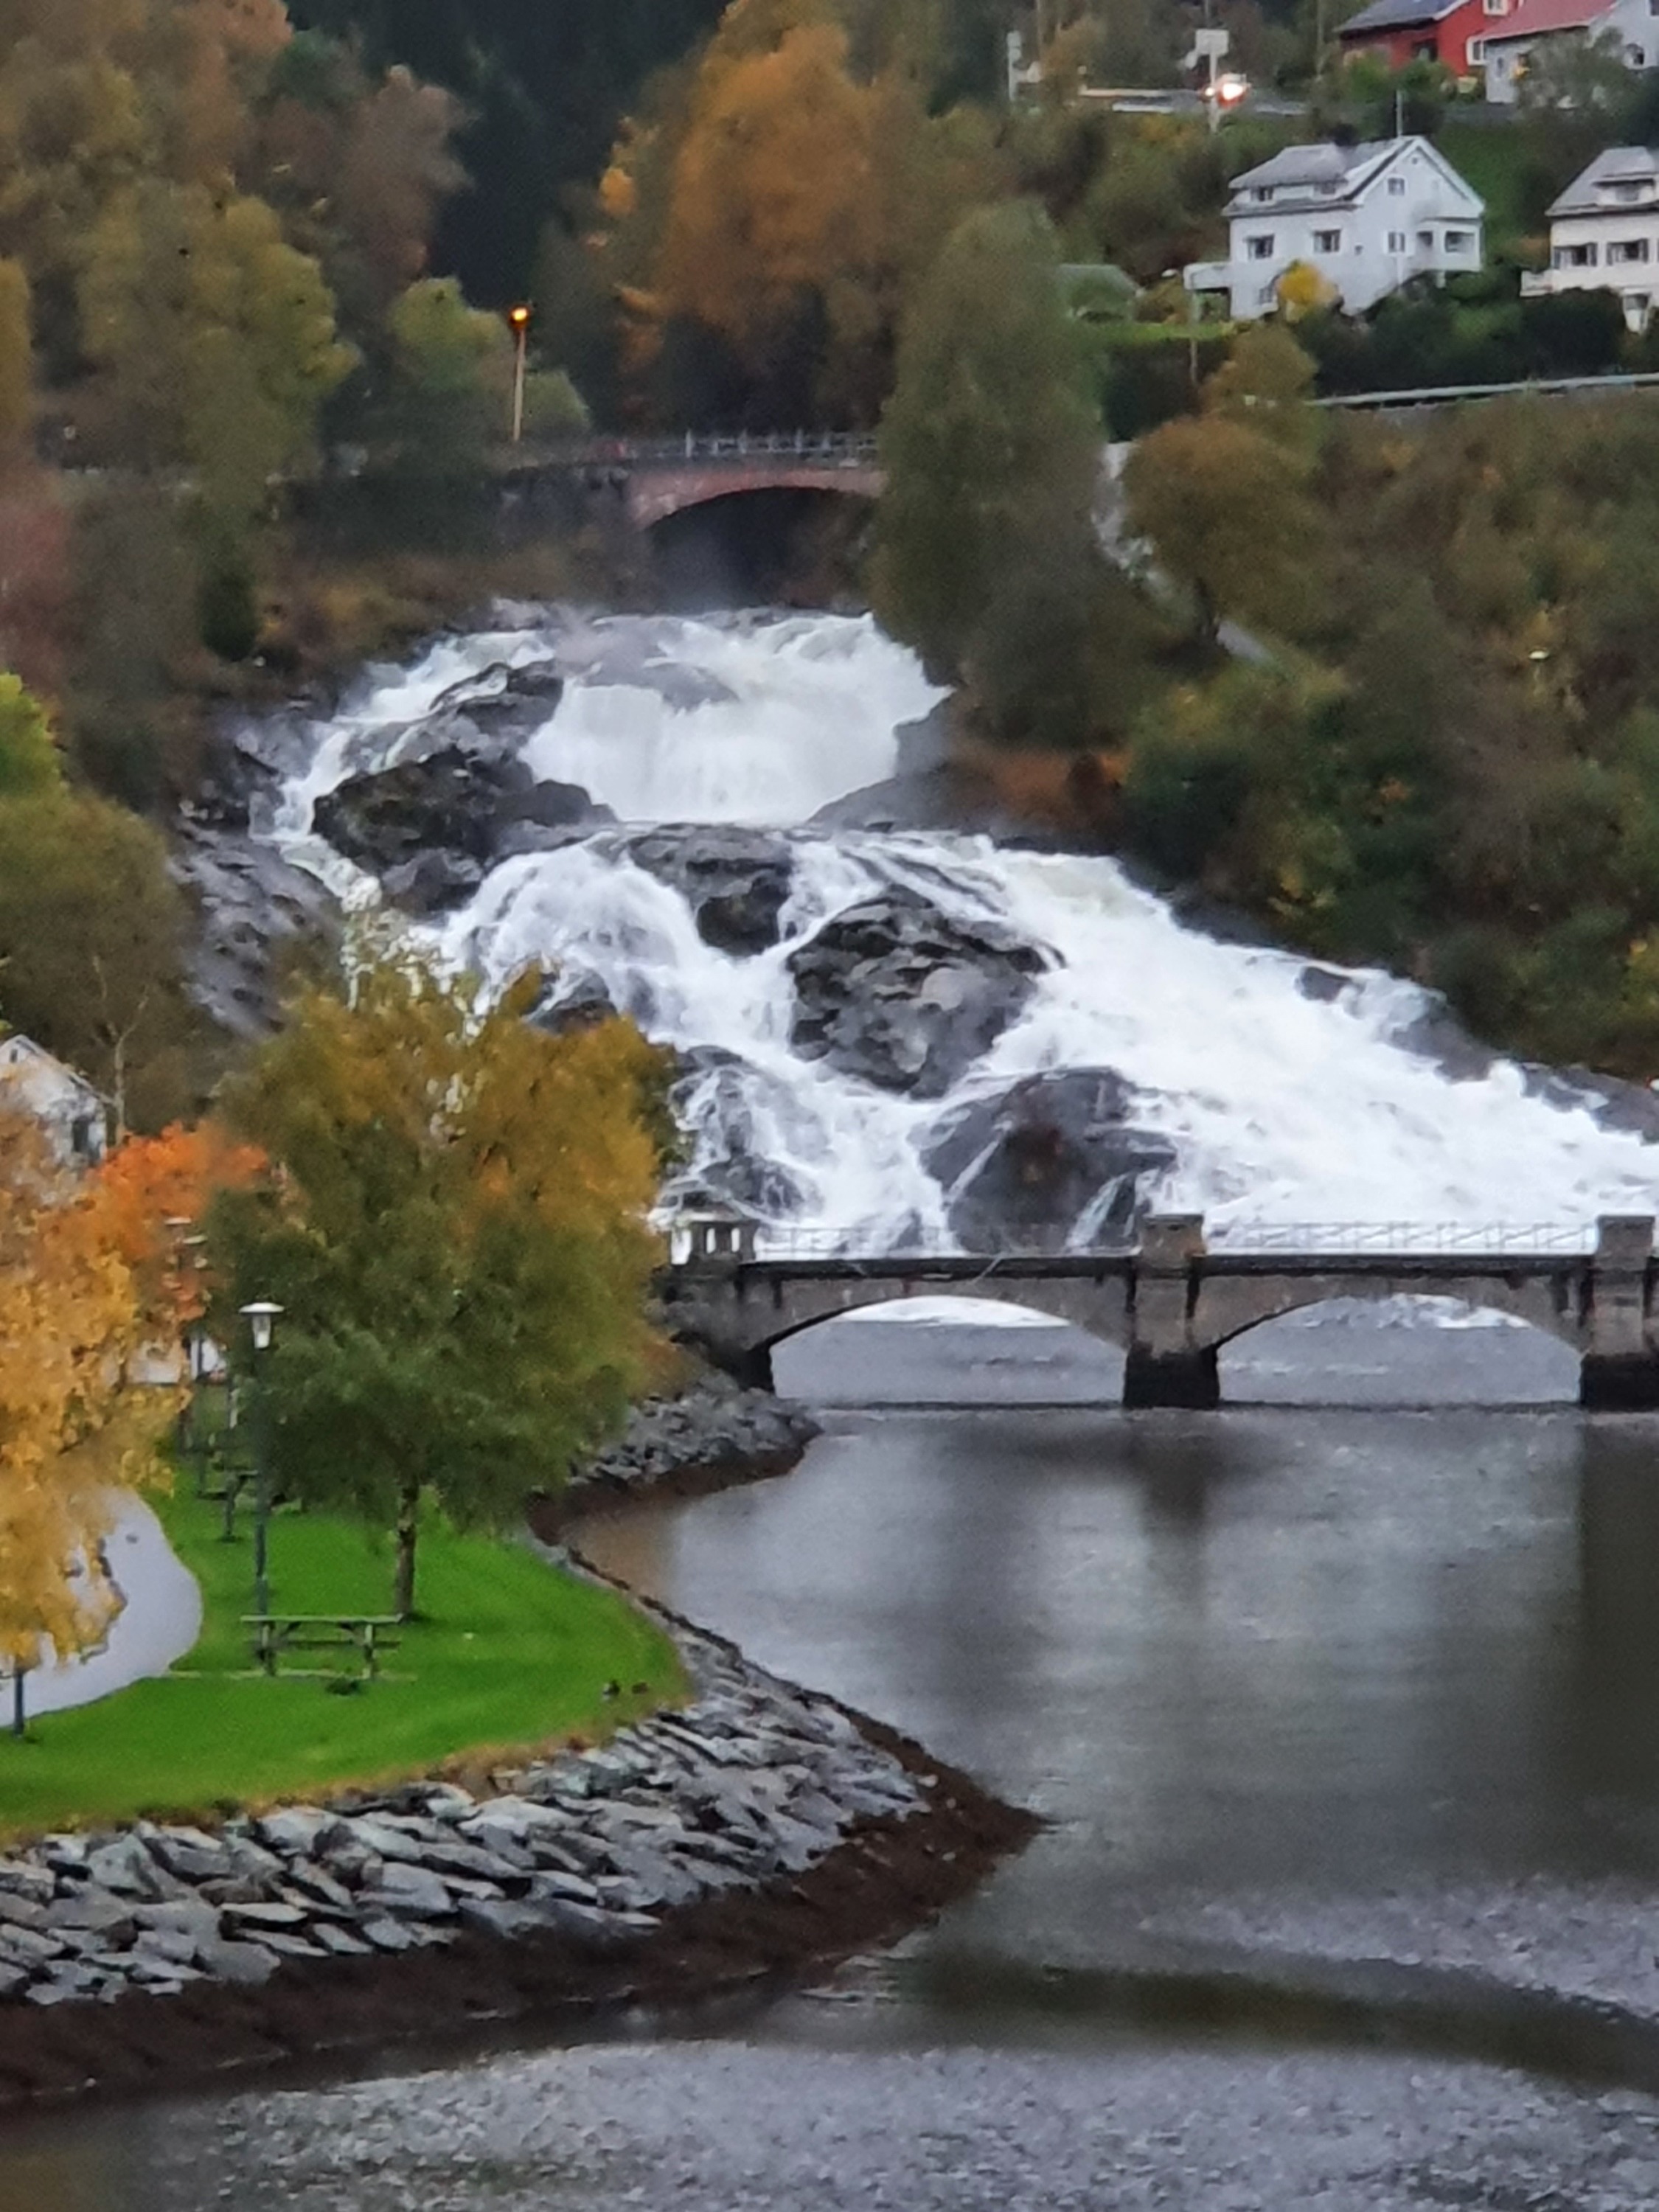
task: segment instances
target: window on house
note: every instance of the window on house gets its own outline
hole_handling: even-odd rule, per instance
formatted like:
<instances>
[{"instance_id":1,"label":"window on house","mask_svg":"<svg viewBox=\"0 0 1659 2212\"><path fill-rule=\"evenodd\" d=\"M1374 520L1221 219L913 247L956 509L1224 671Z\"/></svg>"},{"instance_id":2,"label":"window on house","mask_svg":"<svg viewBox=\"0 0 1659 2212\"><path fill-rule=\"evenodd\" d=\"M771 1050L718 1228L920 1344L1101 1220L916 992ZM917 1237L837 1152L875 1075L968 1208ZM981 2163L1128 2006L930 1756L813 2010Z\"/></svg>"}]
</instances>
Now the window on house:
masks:
<instances>
[{"instance_id":1,"label":"window on house","mask_svg":"<svg viewBox=\"0 0 1659 2212\"><path fill-rule=\"evenodd\" d=\"M1269 186L1259 186L1255 192L1255 198L1259 204L1265 204L1271 203L1273 198L1276 187Z\"/></svg>"},{"instance_id":2,"label":"window on house","mask_svg":"<svg viewBox=\"0 0 1659 2212\"><path fill-rule=\"evenodd\" d=\"M1315 231L1313 234L1313 249L1316 253L1331 254L1340 252L1341 245L1341 234L1340 230L1324 229Z\"/></svg>"},{"instance_id":3,"label":"window on house","mask_svg":"<svg viewBox=\"0 0 1659 2212\"><path fill-rule=\"evenodd\" d=\"M1391 176L1388 180L1388 191L1392 196L1404 196L1406 190L1406 179L1402 176Z\"/></svg>"},{"instance_id":4,"label":"window on house","mask_svg":"<svg viewBox=\"0 0 1659 2212\"><path fill-rule=\"evenodd\" d=\"M1624 52L1626 65L1633 70L1641 70L1647 66L1645 50L1640 46L1634 44L1626 44Z\"/></svg>"},{"instance_id":5,"label":"window on house","mask_svg":"<svg viewBox=\"0 0 1659 2212\"><path fill-rule=\"evenodd\" d=\"M1388 252L1392 254L1403 254L1407 248L1407 234L1401 231L1390 231L1388 235Z\"/></svg>"},{"instance_id":6,"label":"window on house","mask_svg":"<svg viewBox=\"0 0 1659 2212\"><path fill-rule=\"evenodd\" d=\"M1484 13L1488 16L1504 16L1509 11L1508 0L1484 0Z\"/></svg>"},{"instance_id":7,"label":"window on house","mask_svg":"<svg viewBox=\"0 0 1659 2212\"><path fill-rule=\"evenodd\" d=\"M1639 181L1619 182L1613 187L1613 196L1620 204L1635 204L1643 199L1650 188Z\"/></svg>"},{"instance_id":8,"label":"window on house","mask_svg":"<svg viewBox=\"0 0 1659 2212\"><path fill-rule=\"evenodd\" d=\"M1466 50L1468 61L1473 65L1484 63L1486 41L1483 38L1473 37L1467 41Z\"/></svg>"},{"instance_id":9,"label":"window on house","mask_svg":"<svg viewBox=\"0 0 1659 2212\"><path fill-rule=\"evenodd\" d=\"M1277 291L1276 285L1271 283L1260 289L1257 297L1257 304L1263 307L1272 307L1277 304Z\"/></svg>"},{"instance_id":10,"label":"window on house","mask_svg":"<svg viewBox=\"0 0 1659 2212\"><path fill-rule=\"evenodd\" d=\"M1471 251L1473 245L1473 234L1468 230L1448 228L1444 234L1444 248L1449 255L1462 254Z\"/></svg>"},{"instance_id":11,"label":"window on house","mask_svg":"<svg viewBox=\"0 0 1659 2212\"><path fill-rule=\"evenodd\" d=\"M1608 243L1607 259L1609 265L1618 263L1646 263L1650 258L1650 241L1644 238Z\"/></svg>"},{"instance_id":12,"label":"window on house","mask_svg":"<svg viewBox=\"0 0 1659 2212\"><path fill-rule=\"evenodd\" d=\"M70 1150L75 1158L84 1160L91 1158L93 1152L93 1121L89 1115L78 1115L72 1120L70 1131Z\"/></svg>"},{"instance_id":13,"label":"window on house","mask_svg":"<svg viewBox=\"0 0 1659 2212\"><path fill-rule=\"evenodd\" d=\"M1425 228L1419 231L1417 234L1417 245L1419 251L1425 252L1431 252L1433 246L1433 234L1431 230Z\"/></svg>"},{"instance_id":14,"label":"window on house","mask_svg":"<svg viewBox=\"0 0 1659 2212\"><path fill-rule=\"evenodd\" d=\"M1274 236L1271 234L1259 234L1249 236L1246 240L1246 249L1249 258L1260 260L1272 258L1274 248Z\"/></svg>"},{"instance_id":15,"label":"window on house","mask_svg":"<svg viewBox=\"0 0 1659 2212\"><path fill-rule=\"evenodd\" d=\"M1558 269L1573 269L1597 266L1597 246L1593 243L1565 246L1555 249L1552 256L1552 267Z\"/></svg>"}]
</instances>

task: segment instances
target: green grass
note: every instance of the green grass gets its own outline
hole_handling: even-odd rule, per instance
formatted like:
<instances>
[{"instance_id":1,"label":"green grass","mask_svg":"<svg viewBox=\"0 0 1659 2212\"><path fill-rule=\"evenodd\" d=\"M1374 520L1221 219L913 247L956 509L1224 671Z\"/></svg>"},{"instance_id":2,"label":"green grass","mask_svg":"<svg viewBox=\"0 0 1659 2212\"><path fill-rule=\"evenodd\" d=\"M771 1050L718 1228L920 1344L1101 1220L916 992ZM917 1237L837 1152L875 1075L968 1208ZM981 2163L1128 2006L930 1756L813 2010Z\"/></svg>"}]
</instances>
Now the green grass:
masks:
<instances>
[{"instance_id":1,"label":"green grass","mask_svg":"<svg viewBox=\"0 0 1659 2212\"><path fill-rule=\"evenodd\" d=\"M1485 199L1488 252L1498 248L1513 249L1528 229L1524 199L1525 142L1514 125L1480 125L1449 116L1443 124L1435 141L1437 149Z\"/></svg>"},{"instance_id":2,"label":"green grass","mask_svg":"<svg viewBox=\"0 0 1659 2212\"><path fill-rule=\"evenodd\" d=\"M342 1696L315 1679L254 1674L242 1615L252 1610L248 1515L240 1515L237 1541L220 1542L221 1508L193 1498L185 1478L155 1504L178 1554L202 1585L205 1616L199 1642L171 1673L81 1709L40 1717L24 1742L0 1736L0 1835L109 1824L143 1815L192 1815L425 1771L467 1754L522 1749L578 1735L591 1738L684 1688L672 1644L616 1594L550 1568L524 1547L431 1527L422 1532L418 1567L419 1620L404 1627L382 1679ZM272 1609L302 1613L383 1614L390 1611L392 1551L353 1522L284 1509L271 1522ZM327 1666L333 1655L312 1652L294 1663ZM623 1685L619 1699L602 1696L610 1681Z\"/></svg>"}]
</instances>

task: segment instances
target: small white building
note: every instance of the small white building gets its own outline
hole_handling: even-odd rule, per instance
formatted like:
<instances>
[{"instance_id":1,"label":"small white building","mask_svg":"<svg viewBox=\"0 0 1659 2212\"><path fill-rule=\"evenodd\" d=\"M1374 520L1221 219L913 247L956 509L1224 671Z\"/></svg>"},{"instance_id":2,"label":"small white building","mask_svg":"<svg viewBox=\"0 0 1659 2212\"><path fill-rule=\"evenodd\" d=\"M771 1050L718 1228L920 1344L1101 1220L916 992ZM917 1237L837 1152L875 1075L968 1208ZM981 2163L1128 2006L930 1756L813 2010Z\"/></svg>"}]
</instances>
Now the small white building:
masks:
<instances>
[{"instance_id":1,"label":"small white building","mask_svg":"<svg viewBox=\"0 0 1659 2212\"><path fill-rule=\"evenodd\" d=\"M1540 48L1570 40L1592 40L1612 58L1635 72L1659 67L1659 0L1505 0L1506 13L1488 29L1480 46L1486 100L1498 105L1514 104Z\"/></svg>"},{"instance_id":2,"label":"small white building","mask_svg":"<svg viewBox=\"0 0 1659 2212\"><path fill-rule=\"evenodd\" d=\"M0 1039L0 1107L10 1105L28 1114L40 1123L58 1157L67 1167L86 1168L103 1158L108 1141L108 1110L105 1101L89 1082L25 1036L14 1034Z\"/></svg>"},{"instance_id":3,"label":"small white building","mask_svg":"<svg viewBox=\"0 0 1659 2212\"><path fill-rule=\"evenodd\" d=\"M1224 262L1194 264L1183 272L1185 285L1194 294L1224 293L1233 320L1259 319L1277 307L1279 279L1296 263L1308 264L1328 282L1345 310L1358 314L1417 276L1478 271L1482 265L1484 201L1423 137L1408 137L1348 146L1328 143L1291 147L1237 178L1225 210L1230 227L1230 258Z\"/></svg>"},{"instance_id":4,"label":"small white building","mask_svg":"<svg viewBox=\"0 0 1659 2212\"><path fill-rule=\"evenodd\" d=\"M1636 332L1646 328L1659 289L1659 151L1642 148L1614 148L1600 154L1550 207L1550 265L1547 270L1522 277L1522 295L1535 297L1577 290L1607 289L1619 295L1628 326Z\"/></svg>"}]
</instances>

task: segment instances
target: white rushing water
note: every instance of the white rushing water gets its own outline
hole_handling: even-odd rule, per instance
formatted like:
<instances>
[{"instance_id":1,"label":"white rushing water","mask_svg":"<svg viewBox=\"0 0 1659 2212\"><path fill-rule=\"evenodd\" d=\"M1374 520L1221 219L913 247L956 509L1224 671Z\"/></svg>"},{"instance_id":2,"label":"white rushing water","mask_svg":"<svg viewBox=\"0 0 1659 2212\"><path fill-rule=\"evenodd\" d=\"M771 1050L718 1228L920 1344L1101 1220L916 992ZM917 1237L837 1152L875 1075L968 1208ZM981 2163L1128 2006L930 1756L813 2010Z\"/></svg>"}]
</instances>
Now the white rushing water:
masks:
<instances>
[{"instance_id":1,"label":"white rushing water","mask_svg":"<svg viewBox=\"0 0 1659 2212\"><path fill-rule=\"evenodd\" d=\"M1481 1079L1455 1081L1396 1039L1431 1004L1415 986L1378 972L1358 972L1325 1000L1304 994L1299 956L1213 941L1187 927L1109 860L1000 849L984 839L936 834L827 833L805 826L825 803L893 772L898 724L922 716L937 698L914 660L864 618L583 618L558 610L522 626L439 643L409 670L378 672L321 738L312 767L288 789L277 830L283 848L347 890L364 881L312 832L312 804L345 777L404 757L445 690L493 667L558 661L568 688L523 753L541 777L581 784L626 823L762 823L793 830L794 876L778 947L740 959L704 944L684 899L618 851L616 833L504 861L435 932L446 951L499 981L532 959L592 972L653 1036L684 1049L717 1047L742 1064L708 1072L685 1097L700 1170L718 1166L735 1143L775 1166L782 1214L870 1242L945 1225L944 1194L919 1158L917 1142L956 1106L1039 1071L1111 1067L1142 1091L1133 1122L1172 1141L1179 1164L1149 1194L1159 1204L1204 1212L1216 1232L1242 1222L1589 1223L1601 1211L1654 1211L1659 1150L1528 1093L1522 1070L1500 1063ZM922 890L948 916L1004 921L1050 961L1024 1011L947 1098L922 1103L840 1075L792 1050L789 951L847 905L894 884Z\"/></svg>"}]
</instances>

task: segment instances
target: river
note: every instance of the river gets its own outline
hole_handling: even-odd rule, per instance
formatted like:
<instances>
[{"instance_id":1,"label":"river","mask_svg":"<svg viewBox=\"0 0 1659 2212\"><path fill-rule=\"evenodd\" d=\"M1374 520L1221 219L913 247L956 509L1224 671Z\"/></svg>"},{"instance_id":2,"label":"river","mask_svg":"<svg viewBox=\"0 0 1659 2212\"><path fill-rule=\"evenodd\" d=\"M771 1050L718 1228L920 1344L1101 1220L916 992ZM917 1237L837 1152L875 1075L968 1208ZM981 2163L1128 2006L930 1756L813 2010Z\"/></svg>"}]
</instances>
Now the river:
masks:
<instances>
[{"instance_id":1,"label":"river","mask_svg":"<svg viewBox=\"0 0 1659 2212\"><path fill-rule=\"evenodd\" d=\"M596 1559L778 1668L898 1725L1048 1823L1031 1844L937 1925L801 1994L691 2019L624 2021L602 2039L392 2051L358 2075L31 2122L0 2137L0 2212L836 2212L1030 2210L1640 2212L1659 2202L1659 1422L1579 1415L1564 1348L1486 1316L1403 1307L1292 1317L1229 1349L1219 1415L1121 1413L1115 1355L1049 1327L854 1320L785 1346L778 1379L825 1408L826 1432L793 1475L693 1504L634 1510L583 1533ZM587 977L687 1057L688 1188L745 1193L769 1233L799 1224L866 1241L950 1231L962 1188L928 1165L941 1123L1029 1077L1114 1070L1165 1164L1138 1174L1137 1202L1200 1207L1212 1222L1545 1219L1583 1227L1599 1209L1653 1211L1652 1151L1571 1085L1413 1048L1432 1006L1413 985L1198 935L1105 860L1009 851L947 834L834 833L810 817L896 764L896 726L935 696L869 624L817 617L668 624L543 611L374 674L325 726L274 813L274 841L354 896L365 878L319 836L313 809L348 778L416 757L433 710L501 693L507 669L559 668L566 692L524 748L539 775L584 784L622 818L546 849L504 854L428 933L439 951L499 978L532 957ZM898 885L968 927L992 918L1042 951L1042 973L1012 1019L930 1098L870 1083L804 1048L793 1024L789 956L830 919ZM641 864L631 830L675 823L762 826L787 841L777 942L741 958L704 940L686 893ZM1103 1184L1052 1228L1075 1244L1103 1219Z\"/></svg>"},{"instance_id":2,"label":"river","mask_svg":"<svg viewBox=\"0 0 1659 2212\"><path fill-rule=\"evenodd\" d=\"M590 1523L582 1540L602 1564L738 1639L752 1655L897 1723L1050 1824L979 1892L890 1956L856 1961L822 1989L702 2021L634 2021L594 2043L388 2055L363 2077L38 2122L0 2141L3 2212L189 2212L232 2200L249 2212L567 2207L584 2212L840 2212L844 2206L1178 2206L1202 2212L1436 2205L1638 2212L1659 2195L1659 2032L1607 2039L1589 2008L1527 2008L1528 1991L1609 2001L1658 2028L1659 1625L1651 1564L1659 1554L1659 1423L1443 1403L1458 1382L1486 1391L1496 1356L1510 1396L1559 1389L1548 1353L1524 1332L1413 1333L1339 1321L1333 1345L1304 1344L1299 1385L1410 1401L1331 1409L1261 1402L1211 1415L1129 1415L1096 1404L965 1407L997 1331L911 1328L910 1388L955 1405L834 1412L801 1468L780 1481ZM1040 1328L1001 1332L1005 1398L1092 1388L1092 1347ZM856 1322L801 1340L793 1377L827 1398L853 1395L893 1325ZM1271 1351L1233 1372L1234 1394L1283 1392L1285 1369Z\"/></svg>"}]
</instances>

